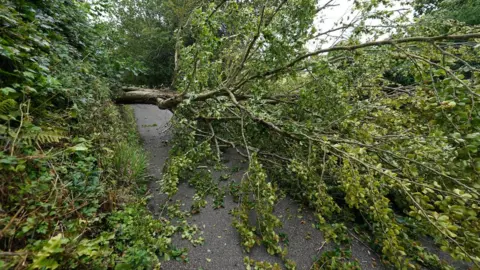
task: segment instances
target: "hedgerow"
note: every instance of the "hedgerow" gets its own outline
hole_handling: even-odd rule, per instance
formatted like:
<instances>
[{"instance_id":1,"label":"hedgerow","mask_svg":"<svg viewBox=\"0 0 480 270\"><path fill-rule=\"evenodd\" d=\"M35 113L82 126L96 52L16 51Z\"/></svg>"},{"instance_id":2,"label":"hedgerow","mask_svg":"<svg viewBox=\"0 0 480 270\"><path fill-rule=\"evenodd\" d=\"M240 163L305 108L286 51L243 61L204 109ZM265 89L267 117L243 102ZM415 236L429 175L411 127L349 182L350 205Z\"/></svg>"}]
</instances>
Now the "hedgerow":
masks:
<instances>
[{"instance_id":1,"label":"hedgerow","mask_svg":"<svg viewBox=\"0 0 480 270\"><path fill-rule=\"evenodd\" d=\"M122 269L152 269L163 258L178 258L184 252L171 247L171 235L186 228L172 224L167 220L155 220L146 208L146 202L147 160L139 141L132 108L115 106L110 97L118 79L115 75L121 72L108 56L102 35L105 27L95 20L95 12L101 12L101 6L71 0L53 1L7 1L0 4L0 140L2 147L0 155L0 269L68 269L72 268L93 269L117 268Z\"/></svg>"}]
</instances>

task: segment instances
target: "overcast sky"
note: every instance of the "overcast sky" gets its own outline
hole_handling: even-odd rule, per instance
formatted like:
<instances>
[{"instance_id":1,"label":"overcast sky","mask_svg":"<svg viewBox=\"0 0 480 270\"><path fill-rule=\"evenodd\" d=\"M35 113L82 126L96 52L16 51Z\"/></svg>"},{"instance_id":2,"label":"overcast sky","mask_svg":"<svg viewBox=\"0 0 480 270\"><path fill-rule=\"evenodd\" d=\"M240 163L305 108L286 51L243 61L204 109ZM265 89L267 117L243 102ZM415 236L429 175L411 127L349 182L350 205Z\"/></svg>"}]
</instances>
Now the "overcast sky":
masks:
<instances>
[{"instance_id":1,"label":"overcast sky","mask_svg":"<svg viewBox=\"0 0 480 270\"><path fill-rule=\"evenodd\" d=\"M325 11L320 13L323 17L318 16L314 23L318 33L322 32L327 31L335 27L335 23L341 22L343 17L345 23L352 21L357 14L352 14L353 6L353 0L334 0L331 4L335 6L329 8ZM394 7L388 10L405 8L408 7L402 4L401 5L401 1L391 1L394 3ZM307 46L309 50L313 50L318 49L320 45L316 42L312 41L313 42L309 42ZM322 45L321 47L329 47L335 44L338 40L333 38L327 43ZM408 16L411 20L413 17L410 11L405 11L398 15L404 16ZM380 24L380 20L369 20L368 23L370 25L376 25ZM328 2L328 0L319 1L319 6L321 6ZM342 32L340 31L332 33L338 35ZM385 9L385 6L379 9ZM388 38L385 36L381 38ZM349 17L349 20L346 18Z\"/></svg>"}]
</instances>

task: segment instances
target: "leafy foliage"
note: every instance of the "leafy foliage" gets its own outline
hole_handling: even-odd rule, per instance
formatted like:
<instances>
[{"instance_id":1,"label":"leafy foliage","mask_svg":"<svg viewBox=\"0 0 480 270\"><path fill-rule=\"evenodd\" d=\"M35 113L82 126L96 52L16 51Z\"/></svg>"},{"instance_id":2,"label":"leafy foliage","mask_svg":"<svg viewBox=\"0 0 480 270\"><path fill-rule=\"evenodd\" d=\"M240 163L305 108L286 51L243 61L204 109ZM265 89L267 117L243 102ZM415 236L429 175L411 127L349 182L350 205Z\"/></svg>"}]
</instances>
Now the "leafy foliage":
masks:
<instances>
[{"instance_id":1,"label":"leafy foliage","mask_svg":"<svg viewBox=\"0 0 480 270\"><path fill-rule=\"evenodd\" d=\"M280 1L225 1L203 5L193 11L184 31L193 34L194 44L184 44L180 52L179 75L176 87L182 94L175 112L182 130L190 134L181 138L177 149L193 144L193 138L208 138L211 148L203 150L220 153L219 142L230 146L249 159L251 170L240 186L241 204L237 210L236 226L247 249L256 243L256 232L272 249L276 245L275 230L278 220L271 216L270 197L274 202L277 194L269 187L278 186L314 209L318 218L318 228L325 232L328 240L341 243L346 231L346 224L361 223L387 265L400 269L417 269L425 265L443 268L450 268L422 245L423 238L431 239L455 259L479 265L479 172L478 138L480 115L477 109L480 95L478 81L478 29L447 20L423 19L412 25L391 12L379 8L380 2L389 9L394 1L354 1L361 19L321 33L311 26L318 13L327 12L329 5L322 6L315 1ZM337 31L351 31L349 37L329 48L307 51L304 45L313 39L320 39L320 44L329 43L328 34ZM261 224L258 232L246 222L248 210L255 210ZM379 19L393 29L367 26L369 19ZM328 264L336 270L337 264L347 264L351 261L333 256ZM183 151L173 151L174 159L183 160L191 148L186 147ZM169 189L174 192L179 179L172 182L168 173L161 183L173 186ZM375 42L380 35L388 35L393 41ZM182 162L170 162L171 171L177 170Z\"/></svg>"},{"instance_id":2,"label":"leafy foliage","mask_svg":"<svg viewBox=\"0 0 480 270\"><path fill-rule=\"evenodd\" d=\"M110 87L115 87L120 70L115 61L106 61L112 53L104 47L105 22L95 20L104 14L102 5L73 0L53 1L2 1L0 8L0 140L3 150L0 154L0 269L111 269L151 269L159 264L159 258L166 259L184 256L184 252L171 246L171 234L189 229L188 236L197 243L195 227L186 224L173 225L167 220L157 220L146 210L145 183L147 160L139 143L133 111L128 108L115 106L110 100Z\"/></svg>"},{"instance_id":3,"label":"leafy foliage","mask_svg":"<svg viewBox=\"0 0 480 270\"><path fill-rule=\"evenodd\" d=\"M240 190L243 195L241 207L234 212L235 217L233 224L239 232L242 238L242 243L248 252L256 243L260 241L256 240L256 230L258 227L258 233L261 237L261 242L267 247L267 252L273 255L280 254L283 258L287 252L279 245L280 241L280 237L275 229L281 225L280 220L273 214L273 210L276 200L276 190L272 183L266 182L266 175L258 162L253 155L247 178L241 183ZM256 227L250 226L249 213L252 210L259 214L254 222L256 223ZM255 193L249 192L253 188L255 189Z\"/></svg>"},{"instance_id":4,"label":"leafy foliage","mask_svg":"<svg viewBox=\"0 0 480 270\"><path fill-rule=\"evenodd\" d=\"M107 22L111 29L109 35L111 47L116 49L112 51L112 56L120 66L124 66L127 70L121 78L124 83L129 84L155 86L170 85L174 79L176 47L176 31L181 28L187 19L191 11L201 1L195 0L170 0L166 1L152 0L124 0L120 1L112 1L110 12L111 19Z\"/></svg>"},{"instance_id":5,"label":"leafy foliage","mask_svg":"<svg viewBox=\"0 0 480 270\"><path fill-rule=\"evenodd\" d=\"M480 11L480 2L473 0L420 0L415 2L415 9L418 14L429 14L435 17L445 19L453 19L458 21L463 22L468 25L476 25L480 24L480 20L477 15Z\"/></svg>"},{"instance_id":6,"label":"leafy foliage","mask_svg":"<svg viewBox=\"0 0 480 270\"><path fill-rule=\"evenodd\" d=\"M203 239L194 237L199 229L184 220L189 214L170 204L168 215L179 221L156 220L146 211L136 192L145 174L146 158L138 147L131 111L116 108L110 101L110 88L119 82L151 85L172 84L180 94L164 102L176 105L176 142L161 183L163 191L171 197L177 192L179 181L186 179L197 188L192 214L206 205L205 197L214 194L218 208L225 190L216 187L209 174L195 170L199 165L221 161L221 144L233 147L249 161L248 171L240 184L231 184L230 191L240 203L233 216L246 250L261 242L270 253L281 255L286 268L295 269L294 263L288 260L277 229L282 224L272 211L281 189L313 209L317 217L317 227L338 249L321 257L313 266L321 268L357 268L357 264L348 257L348 226L355 223L387 265L400 269L428 267L452 269L424 247L423 239L429 239L455 259L479 266L480 137L478 40L477 1L462 1L461 9L451 9L458 1L419 1L421 17L413 24L392 10L395 1L354 0L355 19L328 29L316 29L313 22L328 12L332 2L321 3L313 0L231 1L149 0L102 3L70 0L49 1L4 1L0 6L0 138L4 151L0 153L0 225L0 267L61 268L129 268L150 269L159 265L160 259L186 260L185 251L171 247L171 236L177 232L194 244L201 244ZM280 266L246 259L246 267L257 269L276 269ZM313 50L306 47L314 40L323 47ZM381 21L384 25L368 25L371 19ZM249 221L252 211L257 217L253 226ZM333 41L329 35L338 33L341 37ZM388 36L391 40L377 41L382 36Z\"/></svg>"}]
</instances>

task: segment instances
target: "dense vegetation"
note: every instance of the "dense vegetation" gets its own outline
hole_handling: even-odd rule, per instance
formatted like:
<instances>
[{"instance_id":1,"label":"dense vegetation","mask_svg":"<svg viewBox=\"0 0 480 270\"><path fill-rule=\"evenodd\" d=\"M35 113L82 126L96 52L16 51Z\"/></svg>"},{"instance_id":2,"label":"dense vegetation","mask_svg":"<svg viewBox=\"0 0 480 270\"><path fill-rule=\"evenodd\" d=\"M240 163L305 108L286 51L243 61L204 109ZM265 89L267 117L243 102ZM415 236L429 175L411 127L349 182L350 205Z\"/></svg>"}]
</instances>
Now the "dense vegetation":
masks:
<instances>
[{"instance_id":1,"label":"dense vegetation","mask_svg":"<svg viewBox=\"0 0 480 270\"><path fill-rule=\"evenodd\" d=\"M248 1L132 0L92 3L72 0L50 1L10 1L0 4L0 140L4 148L0 156L0 268L87 268L152 269L161 259L184 258L185 252L170 245L170 237L177 231L196 244L202 242L191 235L197 229L181 220L186 216L174 204L167 210L180 223L152 219L138 193L144 191L146 158L139 147L131 110L113 105L119 85L169 86L177 92L157 99L138 91L129 93L140 101L175 110L175 142L161 185L163 192L173 197L180 181L189 180L199 187L210 185L211 175L195 169L206 162L220 165L224 146L233 147L248 160L248 170L233 194L241 202L232 215L246 251L258 244L266 245L269 252L285 259L285 268L295 268L280 240L277 228L281 225L272 209L283 191L316 213L318 229L341 251L347 251L350 227L381 256L385 265L399 269L453 269L424 246L429 240L456 260L480 266L480 152L480 81L478 16L471 13L478 8L478 1L410 1L404 10L394 6L396 1L353 1L354 10L349 19L325 29L320 21L329 11L335 1L293 0ZM316 269L355 269L359 266L343 252L327 252L312 267ZM223 199L218 187L198 188L192 212L202 211L208 195ZM261 269L276 267L247 260L246 264ZM257 225L251 226L247 213L256 211ZM416 10L413 22L403 13ZM322 48L306 48L315 39Z\"/></svg>"},{"instance_id":2,"label":"dense vegetation","mask_svg":"<svg viewBox=\"0 0 480 270\"><path fill-rule=\"evenodd\" d=\"M136 66L129 62L126 55L114 57L120 53L109 47L117 36L113 35L109 24L95 19L105 17L107 6L89 4L74 0L52 1L3 1L0 5L0 140L2 147L0 159L0 269L69 269L73 268L90 269L116 268L121 269L148 269L159 263L159 258L180 257L184 252L171 246L170 238L175 232L186 229L195 230L187 224L175 225L166 220L155 220L145 207L146 175L147 158L139 144L132 110L127 107L119 107L111 101L111 92L123 79L128 80ZM177 216L180 212L172 206L168 209Z\"/></svg>"},{"instance_id":3,"label":"dense vegetation","mask_svg":"<svg viewBox=\"0 0 480 270\"><path fill-rule=\"evenodd\" d=\"M464 23L468 25L476 25L480 24L480 19L478 15L480 11L480 2L473 0L417 0L414 4L415 11L419 15L425 14L432 15L437 19L451 19L459 21Z\"/></svg>"},{"instance_id":4,"label":"dense vegetation","mask_svg":"<svg viewBox=\"0 0 480 270\"><path fill-rule=\"evenodd\" d=\"M329 8L314 1L252 1L246 2L220 1L195 10L184 28L182 37L196 40L193 44L183 43L180 53L179 78L176 87L182 94L170 99L157 101L160 108L175 103L179 143L172 156L167 173L161 182L165 192L174 194L179 181L190 177L192 167L206 155L219 160L222 154L219 145L233 146L250 161L250 168L240 186L241 204L235 212L234 226L239 230L246 250L259 243L265 244L270 252L283 257L286 252L279 242L279 219L271 212L281 189L314 209L318 218L318 228L341 247L346 242L347 226L362 224L363 237L383 256L385 263L400 269L424 266L435 268L449 268L427 249L422 241L429 238L456 259L479 264L479 166L478 61L478 29L452 20L445 20L443 15L420 16L413 25L403 16L377 8L382 3L375 1L356 1L357 19L328 29L315 30L312 25L314 18ZM330 33L351 32L349 36L331 47L308 52L304 45L314 37L328 43ZM257 211L257 228L248 223L248 212ZM374 42L381 34L392 39L385 42ZM386 25L371 25L370 19L379 20ZM204 205L204 194L198 193L199 205ZM320 260L317 265L325 267L325 261Z\"/></svg>"}]
</instances>

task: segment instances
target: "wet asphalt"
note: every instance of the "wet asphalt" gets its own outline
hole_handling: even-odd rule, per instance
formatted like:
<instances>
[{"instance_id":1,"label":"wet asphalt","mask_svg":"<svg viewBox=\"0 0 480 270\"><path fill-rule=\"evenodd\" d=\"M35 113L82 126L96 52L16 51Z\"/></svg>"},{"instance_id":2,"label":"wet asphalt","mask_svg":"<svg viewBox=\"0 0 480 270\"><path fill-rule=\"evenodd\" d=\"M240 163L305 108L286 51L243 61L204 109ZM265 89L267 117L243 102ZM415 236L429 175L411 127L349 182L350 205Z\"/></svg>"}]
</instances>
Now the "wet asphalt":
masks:
<instances>
[{"instance_id":1,"label":"wet asphalt","mask_svg":"<svg viewBox=\"0 0 480 270\"><path fill-rule=\"evenodd\" d=\"M213 198L208 198L208 205L197 214L193 215L187 219L190 223L195 224L201 229L205 240L204 244L196 247L179 236L174 237L172 243L179 248L186 247L188 251L188 262L172 261L162 262L161 269L185 269L221 270L226 269L245 269L243 261L246 256L256 260L282 264L281 258L269 255L263 246L257 246L248 253L244 251L240 243L240 236L232 225L232 217L229 212L237 206L228 192L224 199L224 208L213 209ZM152 105L133 105L138 129L149 157L149 173L154 177L149 186L152 197L148 206L152 213L158 217L168 199L161 193L157 182L162 176L162 170L168 156L172 134L169 122L173 115L169 110L161 110ZM286 235L288 252L287 258L294 260L297 265L297 269L310 269L314 261L324 252L332 248L330 244L324 244L324 239L321 232L313 228L314 220L313 214L309 210L301 209L297 203L287 197L279 201L275 208L275 212L282 222L284 226L278 231ZM385 269L381 264L379 258L371 250L356 239L352 239L352 257L358 260L363 269ZM243 158L230 148L224 152L224 164L230 168L241 168L238 172L232 174L228 181L240 181L243 176L245 165ZM179 186L179 190L171 201L180 201L183 209L189 212L195 190L183 181ZM214 173L214 177L219 177L222 173Z\"/></svg>"}]
</instances>

